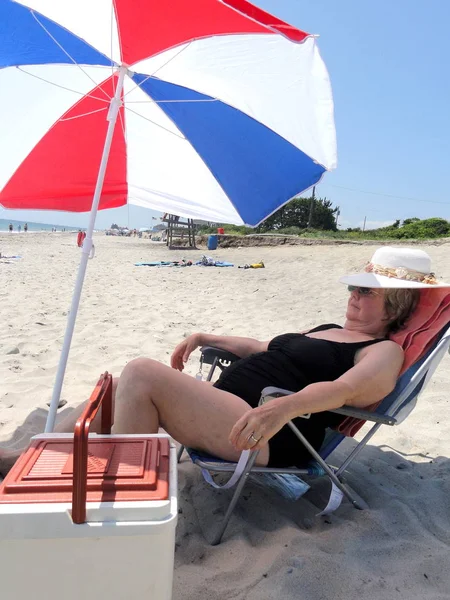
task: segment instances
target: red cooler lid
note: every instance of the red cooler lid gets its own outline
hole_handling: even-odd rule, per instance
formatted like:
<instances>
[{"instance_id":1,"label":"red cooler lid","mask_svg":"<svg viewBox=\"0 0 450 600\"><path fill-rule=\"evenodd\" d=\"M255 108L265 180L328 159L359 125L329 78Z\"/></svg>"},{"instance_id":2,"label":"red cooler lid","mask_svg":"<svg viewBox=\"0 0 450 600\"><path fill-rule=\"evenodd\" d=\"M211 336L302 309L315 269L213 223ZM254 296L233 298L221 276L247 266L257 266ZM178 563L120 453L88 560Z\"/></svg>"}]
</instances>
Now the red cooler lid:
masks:
<instances>
[{"instance_id":1,"label":"red cooler lid","mask_svg":"<svg viewBox=\"0 0 450 600\"><path fill-rule=\"evenodd\" d=\"M169 457L170 447L168 438L107 436L98 439L90 437L88 444L87 502L105 502L167 500L169 496ZM0 503L66 503L72 501L73 476L73 440L53 435L47 439L35 439L14 466L0 486Z\"/></svg>"}]
</instances>

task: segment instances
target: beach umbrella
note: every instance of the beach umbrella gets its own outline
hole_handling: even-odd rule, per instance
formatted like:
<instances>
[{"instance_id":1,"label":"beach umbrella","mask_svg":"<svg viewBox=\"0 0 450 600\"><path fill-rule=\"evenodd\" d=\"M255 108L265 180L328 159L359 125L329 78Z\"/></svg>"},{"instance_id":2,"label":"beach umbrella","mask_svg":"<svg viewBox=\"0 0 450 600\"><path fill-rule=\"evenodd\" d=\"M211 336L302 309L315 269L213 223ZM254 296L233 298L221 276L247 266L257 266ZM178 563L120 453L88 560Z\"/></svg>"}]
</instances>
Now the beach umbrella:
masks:
<instances>
[{"instance_id":1,"label":"beach umbrella","mask_svg":"<svg viewBox=\"0 0 450 600\"><path fill-rule=\"evenodd\" d=\"M0 204L7 209L41 209L80 212L91 211L46 431L53 427L88 258L92 250L92 236L97 210L132 204L195 219L255 226L295 196L318 182L326 171L335 168L336 154L332 96L328 74L313 36L288 24L243 0L78 0L32 0L20 2L0 0L0 110L3 118L0 146Z\"/></svg>"}]
</instances>

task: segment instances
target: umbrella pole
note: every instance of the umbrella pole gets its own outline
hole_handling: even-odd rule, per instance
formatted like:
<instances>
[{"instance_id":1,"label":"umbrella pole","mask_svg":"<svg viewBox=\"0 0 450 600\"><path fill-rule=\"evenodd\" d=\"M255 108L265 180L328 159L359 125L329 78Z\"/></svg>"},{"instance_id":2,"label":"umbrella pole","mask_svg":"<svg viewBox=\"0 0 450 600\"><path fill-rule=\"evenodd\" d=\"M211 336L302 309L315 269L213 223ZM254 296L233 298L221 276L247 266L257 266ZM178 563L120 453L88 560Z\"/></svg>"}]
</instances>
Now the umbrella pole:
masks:
<instances>
[{"instance_id":1,"label":"umbrella pole","mask_svg":"<svg viewBox=\"0 0 450 600\"><path fill-rule=\"evenodd\" d=\"M119 70L119 75L115 94L111 101L107 118L109 122L101 161L92 204L89 223L82 249L82 254L67 322L63 344L48 415L45 428L45 434L53 431L58 406L75 324L77 314L88 260L93 248L92 237L110 151L116 122L121 102L121 94L127 69L124 65Z\"/></svg>"}]
</instances>

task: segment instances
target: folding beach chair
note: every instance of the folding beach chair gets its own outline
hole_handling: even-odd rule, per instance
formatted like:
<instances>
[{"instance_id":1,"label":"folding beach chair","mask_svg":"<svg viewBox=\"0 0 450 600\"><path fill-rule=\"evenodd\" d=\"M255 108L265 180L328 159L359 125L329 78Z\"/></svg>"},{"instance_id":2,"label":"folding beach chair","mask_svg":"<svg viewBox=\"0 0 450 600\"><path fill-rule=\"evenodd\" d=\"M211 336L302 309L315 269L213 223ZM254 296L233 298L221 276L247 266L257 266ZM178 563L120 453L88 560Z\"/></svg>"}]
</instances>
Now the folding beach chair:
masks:
<instances>
[{"instance_id":1,"label":"folding beach chair","mask_svg":"<svg viewBox=\"0 0 450 600\"><path fill-rule=\"evenodd\" d=\"M312 447L292 422L287 423L310 453L313 460L303 468L273 468L253 466L258 452L251 453L245 465L225 461L190 448L186 448L194 464L201 468L206 480L212 482L211 473L233 473L232 478L237 485L220 528L212 544L219 544L249 475L258 474L287 474L314 477L327 475L331 479L333 488L340 491L339 496L345 495L356 509L364 508L352 492L340 479L343 473L382 425L394 426L400 424L408 416L415 406L419 395L424 389L448 349L450 353L450 327L448 323L436 338L435 342L423 357L415 363L398 379L396 387L379 405L374 412L345 406L331 411L339 414L374 423L371 428L337 469L325 461L346 436L334 430L328 430L323 445L318 452ZM211 366L206 380L211 381L216 368L222 370L239 358L231 353L213 347L203 347L201 351L201 366L206 363ZM270 387L262 391L261 401L294 393L291 391ZM183 445L177 454L180 461L184 449Z\"/></svg>"}]
</instances>

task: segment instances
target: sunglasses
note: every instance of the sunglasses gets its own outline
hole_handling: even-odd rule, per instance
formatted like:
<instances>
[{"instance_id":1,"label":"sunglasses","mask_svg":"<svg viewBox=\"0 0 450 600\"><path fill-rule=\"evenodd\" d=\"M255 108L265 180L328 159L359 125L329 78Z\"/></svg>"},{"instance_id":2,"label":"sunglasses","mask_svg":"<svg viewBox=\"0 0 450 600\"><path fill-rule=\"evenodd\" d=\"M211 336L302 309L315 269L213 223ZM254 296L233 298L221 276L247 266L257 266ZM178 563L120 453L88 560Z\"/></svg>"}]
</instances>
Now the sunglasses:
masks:
<instances>
[{"instance_id":1,"label":"sunglasses","mask_svg":"<svg viewBox=\"0 0 450 600\"><path fill-rule=\"evenodd\" d=\"M348 291L351 293L355 291L357 291L360 296L374 296L379 295L371 288L363 287L348 285Z\"/></svg>"}]
</instances>

